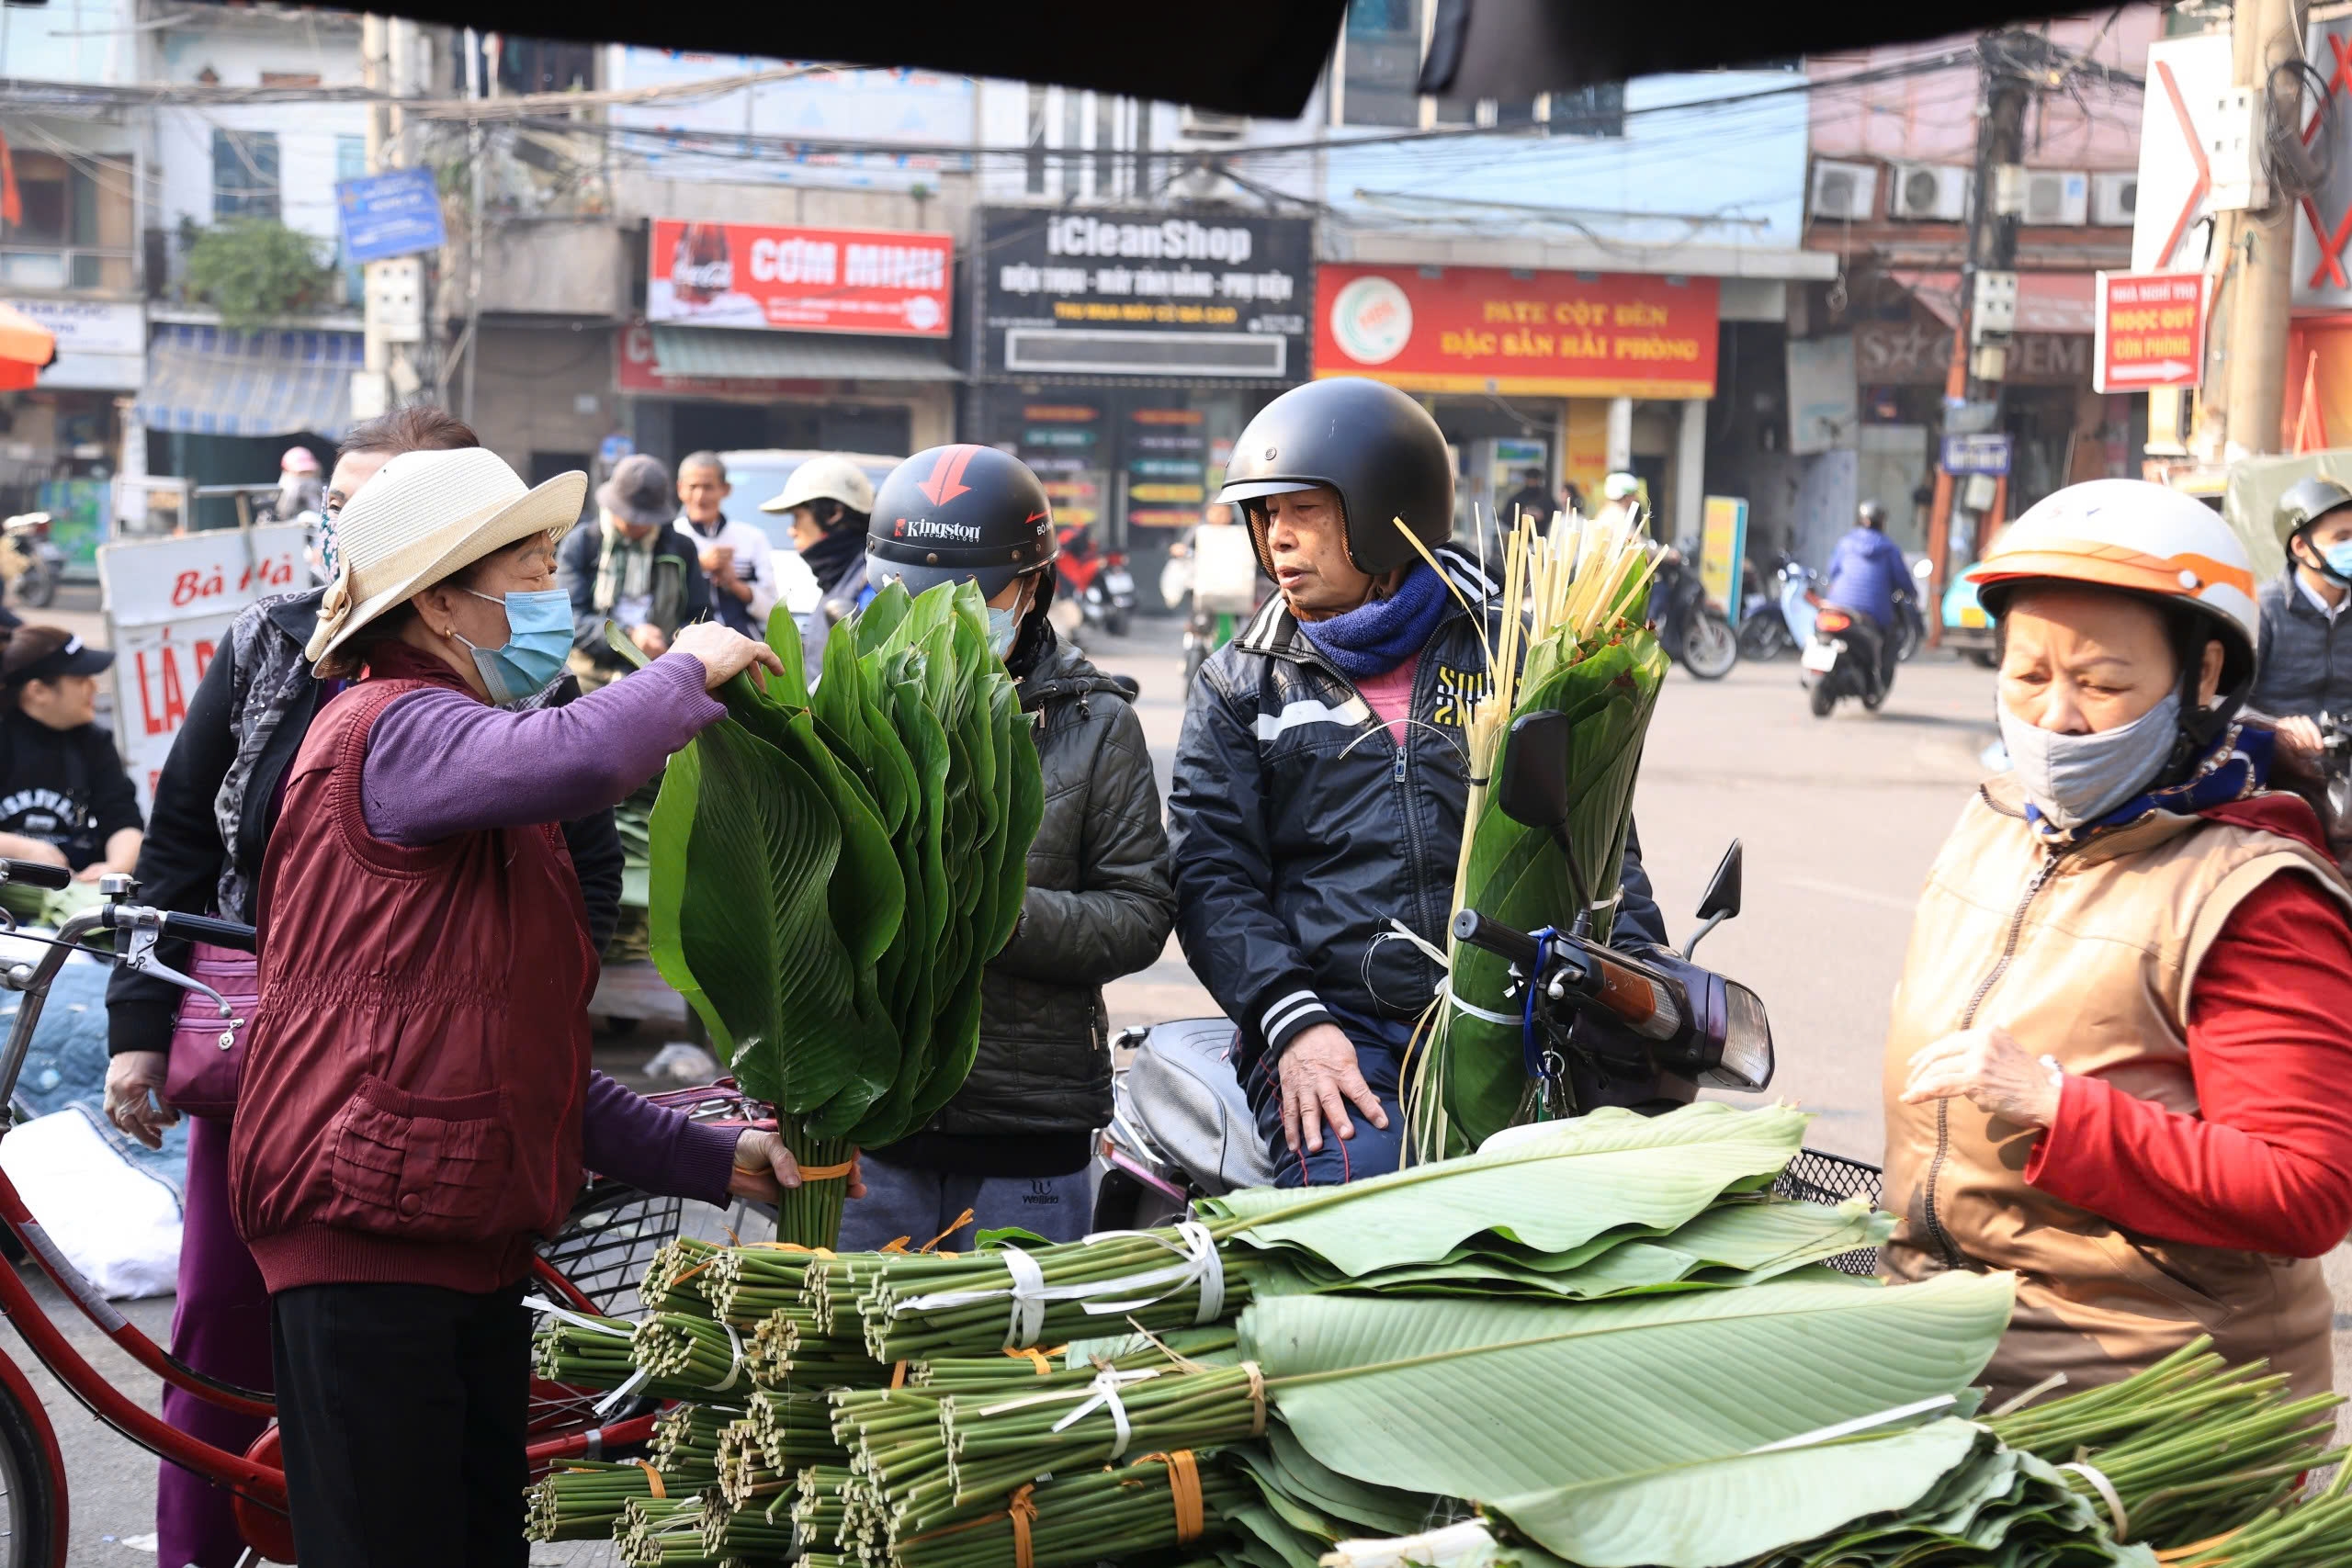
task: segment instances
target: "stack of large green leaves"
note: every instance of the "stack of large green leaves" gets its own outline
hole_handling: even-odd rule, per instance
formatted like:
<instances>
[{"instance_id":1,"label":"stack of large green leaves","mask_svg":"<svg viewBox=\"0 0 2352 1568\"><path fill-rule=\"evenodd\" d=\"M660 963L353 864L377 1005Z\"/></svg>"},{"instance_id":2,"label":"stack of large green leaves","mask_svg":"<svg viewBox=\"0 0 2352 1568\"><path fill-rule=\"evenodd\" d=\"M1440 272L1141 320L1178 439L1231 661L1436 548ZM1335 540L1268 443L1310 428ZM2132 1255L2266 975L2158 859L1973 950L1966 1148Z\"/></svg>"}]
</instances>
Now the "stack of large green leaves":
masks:
<instances>
[{"instance_id":1,"label":"stack of large green leaves","mask_svg":"<svg viewBox=\"0 0 2352 1568\"><path fill-rule=\"evenodd\" d=\"M1523 522L1506 554L1502 604L1526 606L1523 616L1505 616L1489 654L1490 683L1464 725L1472 780L1453 902L1521 931L1573 929L1584 918L1595 941L1608 936L1644 740L1668 661L1654 635L1637 622L1654 557L1637 519L1607 522L1563 516L1544 534ZM1519 1001L1507 962L1483 950L1456 942L1450 946L1448 991L1428 1024L1411 1089L1411 1145L1418 1158L1436 1160L1476 1148L1492 1133L1538 1115L1537 1087L1526 1071ZM1500 811L1492 784L1513 719L1550 709L1571 718L1560 762L1570 785L1566 835L1519 822Z\"/></svg>"},{"instance_id":2,"label":"stack of large green leaves","mask_svg":"<svg viewBox=\"0 0 2352 1568\"><path fill-rule=\"evenodd\" d=\"M719 690L729 715L672 761L651 818L651 953L664 978L694 1005L744 1091L776 1107L781 1129L805 1167L839 1171L853 1147L887 1144L923 1127L962 1084L977 1052L982 969L1010 938L1023 902L1026 853L1043 812L1043 786L1035 744L1010 677L988 644L985 604L968 582L910 597L895 583L832 632L814 695L801 686L797 632L781 611L769 630L788 675L763 687L745 675ZM806 1245L829 1245L837 1233L842 1181L834 1175L787 1196L778 1235Z\"/></svg>"}]
</instances>

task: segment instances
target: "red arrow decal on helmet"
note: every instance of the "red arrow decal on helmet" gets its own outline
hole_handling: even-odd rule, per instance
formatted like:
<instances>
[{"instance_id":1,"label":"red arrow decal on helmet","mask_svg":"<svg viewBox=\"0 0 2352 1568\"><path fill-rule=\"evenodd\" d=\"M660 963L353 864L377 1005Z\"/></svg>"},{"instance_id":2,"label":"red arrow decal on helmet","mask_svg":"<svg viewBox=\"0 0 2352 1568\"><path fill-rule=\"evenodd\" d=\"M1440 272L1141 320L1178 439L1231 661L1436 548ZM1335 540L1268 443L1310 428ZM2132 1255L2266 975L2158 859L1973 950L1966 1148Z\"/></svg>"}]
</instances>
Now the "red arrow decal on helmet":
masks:
<instances>
[{"instance_id":1,"label":"red arrow decal on helmet","mask_svg":"<svg viewBox=\"0 0 2352 1568\"><path fill-rule=\"evenodd\" d=\"M949 501L968 491L970 488L959 482L977 447L969 445L959 445L944 449L930 477L917 487L935 505L943 505Z\"/></svg>"}]
</instances>

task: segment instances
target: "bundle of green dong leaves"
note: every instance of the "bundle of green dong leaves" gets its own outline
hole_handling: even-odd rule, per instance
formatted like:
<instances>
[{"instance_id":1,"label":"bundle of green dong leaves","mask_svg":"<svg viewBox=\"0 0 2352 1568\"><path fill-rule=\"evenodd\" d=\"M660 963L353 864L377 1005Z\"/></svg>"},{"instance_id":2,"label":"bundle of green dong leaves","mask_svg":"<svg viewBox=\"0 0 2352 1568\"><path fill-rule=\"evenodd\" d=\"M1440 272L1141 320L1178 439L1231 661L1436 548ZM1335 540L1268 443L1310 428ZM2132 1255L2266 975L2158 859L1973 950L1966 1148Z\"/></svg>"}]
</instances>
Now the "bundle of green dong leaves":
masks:
<instances>
[{"instance_id":1,"label":"bundle of green dong leaves","mask_svg":"<svg viewBox=\"0 0 2352 1568\"><path fill-rule=\"evenodd\" d=\"M1035 744L1010 676L988 645L985 606L971 583L938 587L914 599L894 582L861 614L833 627L815 693L804 689L797 630L780 608L768 631L788 674L763 684L745 673L718 690L729 715L671 762L650 820L651 957L664 978L688 999L745 1093L776 1106L780 1129L804 1168L831 1173L786 1196L779 1236L825 1246L837 1235L847 1161L854 1147L885 1145L922 1127L965 1081L978 1046L981 970L1011 937L1023 903L1026 854L1043 812L1043 786Z\"/></svg>"}]
</instances>

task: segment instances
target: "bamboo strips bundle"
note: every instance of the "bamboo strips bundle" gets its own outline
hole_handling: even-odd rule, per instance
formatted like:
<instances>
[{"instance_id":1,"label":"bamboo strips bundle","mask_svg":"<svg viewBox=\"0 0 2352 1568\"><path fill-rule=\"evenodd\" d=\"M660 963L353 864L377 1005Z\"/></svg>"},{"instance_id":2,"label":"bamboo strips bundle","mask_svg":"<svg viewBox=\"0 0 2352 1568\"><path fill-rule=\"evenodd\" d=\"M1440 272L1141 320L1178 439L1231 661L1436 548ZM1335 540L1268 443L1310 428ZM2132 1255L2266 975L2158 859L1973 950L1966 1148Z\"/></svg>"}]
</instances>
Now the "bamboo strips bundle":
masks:
<instances>
[{"instance_id":1,"label":"bamboo strips bundle","mask_svg":"<svg viewBox=\"0 0 2352 1568\"><path fill-rule=\"evenodd\" d=\"M872 1386L890 1380L891 1370L876 1362L866 1352L861 1337L831 1337L819 1331L812 1313L796 1304L774 1311L753 1328L746 1353L746 1366L757 1384L773 1389L793 1388L809 1392L830 1387Z\"/></svg>"},{"instance_id":2,"label":"bamboo strips bundle","mask_svg":"<svg viewBox=\"0 0 2352 1568\"><path fill-rule=\"evenodd\" d=\"M701 1282L714 1313L740 1328L752 1328L776 1311L794 1310L807 1314L803 1301L806 1272L820 1255L783 1246L728 1247L719 1252Z\"/></svg>"},{"instance_id":3,"label":"bamboo strips bundle","mask_svg":"<svg viewBox=\"0 0 2352 1568\"><path fill-rule=\"evenodd\" d=\"M649 1261L639 1286L639 1297L647 1312L666 1312L712 1315L705 1277L708 1269L726 1249L714 1243L682 1235L658 1248Z\"/></svg>"},{"instance_id":4,"label":"bamboo strips bundle","mask_svg":"<svg viewBox=\"0 0 2352 1568\"><path fill-rule=\"evenodd\" d=\"M572 1461L534 1483L526 1492L526 1540L540 1542L609 1540L628 1502L652 1496L664 1483L643 1463Z\"/></svg>"},{"instance_id":5,"label":"bamboo strips bundle","mask_svg":"<svg viewBox=\"0 0 2352 1568\"><path fill-rule=\"evenodd\" d=\"M655 1468L673 1483L669 1489L680 1495L716 1481L719 1436L741 1414L736 1407L687 1403L674 1405L657 1417L648 1453Z\"/></svg>"},{"instance_id":6,"label":"bamboo strips bundle","mask_svg":"<svg viewBox=\"0 0 2352 1568\"><path fill-rule=\"evenodd\" d=\"M958 1517L894 1541L890 1561L899 1568L997 1568L1011 1562L1050 1568L1189 1544L1224 1528L1220 1515L1247 1500L1246 1483L1184 1450L1139 1459L1127 1467L1062 1475L1023 1488L1004 1505Z\"/></svg>"}]
</instances>

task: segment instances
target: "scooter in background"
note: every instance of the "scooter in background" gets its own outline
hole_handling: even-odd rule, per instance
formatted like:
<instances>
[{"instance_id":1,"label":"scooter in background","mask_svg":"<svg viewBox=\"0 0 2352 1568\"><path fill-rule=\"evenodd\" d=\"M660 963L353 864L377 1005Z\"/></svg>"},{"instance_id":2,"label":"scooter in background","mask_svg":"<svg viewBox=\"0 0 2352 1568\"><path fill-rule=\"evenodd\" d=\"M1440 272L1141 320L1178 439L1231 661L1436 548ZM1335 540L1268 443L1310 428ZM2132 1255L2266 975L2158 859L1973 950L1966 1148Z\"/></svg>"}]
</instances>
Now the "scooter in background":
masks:
<instances>
[{"instance_id":1,"label":"scooter in background","mask_svg":"<svg viewBox=\"0 0 2352 1568\"><path fill-rule=\"evenodd\" d=\"M7 573L14 581L17 599L28 607L46 607L52 602L65 565L64 554L51 540L52 516L43 511L8 517L0 526L5 535L5 547L16 570Z\"/></svg>"},{"instance_id":2,"label":"scooter in background","mask_svg":"<svg viewBox=\"0 0 2352 1568\"><path fill-rule=\"evenodd\" d=\"M1089 527L1074 525L1058 530L1061 547L1055 563L1065 595L1080 607L1084 626L1102 627L1111 637L1125 637L1137 602L1135 582L1125 551L1102 551L1094 545Z\"/></svg>"},{"instance_id":3,"label":"scooter in background","mask_svg":"<svg viewBox=\"0 0 2352 1568\"><path fill-rule=\"evenodd\" d=\"M1707 596L1702 581L1681 549L1668 549L1661 554L1655 572L1649 613L1662 649L1700 680L1717 680L1728 673L1740 657L1739 639L1727 616Z\"/></svg>"}]
</instances>

